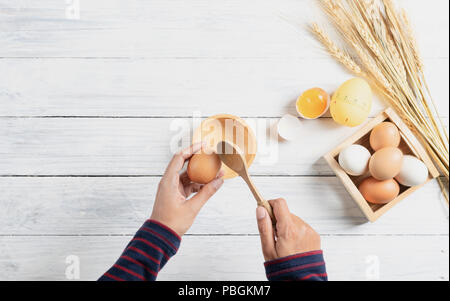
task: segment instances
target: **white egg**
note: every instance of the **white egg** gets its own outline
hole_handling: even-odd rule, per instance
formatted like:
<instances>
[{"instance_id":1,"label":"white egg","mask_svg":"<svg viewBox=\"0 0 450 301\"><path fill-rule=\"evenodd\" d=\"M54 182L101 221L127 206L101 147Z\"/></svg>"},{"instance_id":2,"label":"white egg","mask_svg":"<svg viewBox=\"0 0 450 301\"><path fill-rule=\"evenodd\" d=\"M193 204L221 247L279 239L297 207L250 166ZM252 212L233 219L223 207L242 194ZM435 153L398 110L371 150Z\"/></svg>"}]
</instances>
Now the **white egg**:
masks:
<instances>
[{"instance_id":1,"label":"white egg","mask_svg":"<svg viewBox=\"0 0 450 301\"><path fill-rule=\"evenodd\" d=\"M278 133L280 137L286 140L295 140L299 137L300 131L302 125L299 119L293 115L287 114L282 117L279 121L277 127L278 125Z\"/></svg>"},{"instance_id":2,"label":"white egg","mask_svg":"<svg viewBox=\"0 0 450 301\"><path fill-rule=\"evenodd\" d=\"M415 157L408 155L404 155L403 161L401 169L399 173L395 178L401 184L405 186L411 187L421 185L425 183L428 177L428 169L424 163Z\"/></svg>"},{"instance_id":3,"label":"white egg","mask_svg":"<svg viewBox=\"0 0 450 301\"><path fill-rule=\"evenodd\" d=\"M360 145L355 144L349 146L340 152L339 157L339 163L342 168L350 175L355 176L359 176L364 174L368 169L368 165L371 155L369 151L364 147Z\"/></svg>"}]
</instances>

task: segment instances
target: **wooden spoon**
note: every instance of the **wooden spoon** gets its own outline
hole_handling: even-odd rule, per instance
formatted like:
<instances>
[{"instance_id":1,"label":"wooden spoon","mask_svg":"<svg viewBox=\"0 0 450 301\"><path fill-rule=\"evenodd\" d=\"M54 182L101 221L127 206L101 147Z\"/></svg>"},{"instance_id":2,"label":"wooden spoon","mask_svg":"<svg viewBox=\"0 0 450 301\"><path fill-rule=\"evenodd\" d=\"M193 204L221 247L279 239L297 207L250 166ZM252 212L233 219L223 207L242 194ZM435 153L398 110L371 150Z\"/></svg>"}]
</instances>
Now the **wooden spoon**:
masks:
<instances>
[{"instance_id":1,"label":"wooden spoon","mask_svg":"<svg viewBox=\"0 0 450 301\"><path fill-rule=\"evenodd\" d=\"M272 208L269 202L262 197L256 188L249 175L247 166L246 161L243 155L239 150L237 146L225 141L222 141L217 144L217 152L222 162L231 169L244 179L256 200L258 205L264 207L267 211L272 221L272 225L276 225L276 220L274 216Z\"/></svg>"}]
</instances>

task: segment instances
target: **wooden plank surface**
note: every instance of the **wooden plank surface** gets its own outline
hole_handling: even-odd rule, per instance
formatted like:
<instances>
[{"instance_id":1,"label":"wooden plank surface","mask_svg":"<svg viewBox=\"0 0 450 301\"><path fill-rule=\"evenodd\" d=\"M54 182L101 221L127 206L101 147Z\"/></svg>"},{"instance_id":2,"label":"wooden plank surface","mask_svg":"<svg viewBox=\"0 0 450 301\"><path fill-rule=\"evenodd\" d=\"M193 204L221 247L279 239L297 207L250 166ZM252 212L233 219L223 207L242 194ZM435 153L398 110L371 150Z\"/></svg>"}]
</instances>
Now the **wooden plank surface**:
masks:
<instances>
[{"instance_id":1,"label":"wooden plank surface","mask_svg":"<svg viewBox=\"0 0 450 301\"><path fill-rule=\"evenodd\" d=\"M160 177L48 177L14 178L2 177L0 183L2 209L0 213L0 235L76 235L133 234L150 215ZM448 208L439 193L437 182L431 182L395 207L373 225L369 223L336 177L258 177L253 179L264 197L268 199L283 197L288 201L291 211L310 223L317 231L324 235L362 235L366 234L381 235L448 235ZM257 234L255 215L256 204L250 192L241 179L232 179L225 182L224 186L208 203L200 213L189 234Z\"/></svg>"},{"instance_id":2,"label":"wooden plank surface","mask_svg":"<svg viewBox=\"0 0 450 301\"><path fill-rule=\"evenodd\" d=\"M288 113L296 115L295 102L298 96L305 90L318 86L332 93L351 75L324 53L322 57L314 59L309 58L297 59L284 58L270 59L73 59L0 59L0 116L143 116L147 117L158 116L192 116L194 111L198 111L202 117L222 113L227 113L245 117L278 117ZM448 117L449 105L448 98L450 86L443 84L449 81L449 59L425 59L428 82L439 109L441 116ZM387 105L375 98L371 116L376 116Z\"/></svg>"},{"instance_id":3,"label":"wooden plank surface","mask_svg":"<svg viewBox=\"0 0 450 301\"><path fill-rule=\"evenodd\" d=\"M8 118L0 120L0 148L2 152L0 159L0 173L6 175L161 175L172 155L170 142L180 133L185 142L191 141L188 130L192 133L192 120L188 118L178 119L156 118L43 118ZM284 175L333 174L321 156L355 130L339 126L330 119L323 119L304 123L304 133L298 142L276 144L276 140L267 140L267 130L277 119L252 120L254 125L262 121L262 127L258 128L254 126L257 139L259 143L258 156L250 170L254 174ZM301 153L296 147L304 146ZM321 135L320 143L317 137L319 131ZM179 128L183 124L186 128ZM178 146L173 149L178 150Z\"/></svg>"},{"instance_id":4,"label":"wooden plank surface","mask_svg":"<svg viewBox=\"0 0 450 301\"><path fill-rule=\"evenodd\" d=\"M305 26L314 20L323 19L314 0L287 0L271 1L249 0L245 1L197 0L187 2L182 0L155 0L151 1L139 0L126 1L116 0L98 0L80 1L80 19L68 19L66 12L68 6L65 1L55 0L30 1L2 0L0 11L2 20L0 34L1 45L0 56L7 57L153 57L157 58L178 57L200 58L243 57L253 58L288 57L304 57L311 58L323 55L317 48L317 44L305 31ZM447 1L437 0L427 1L425 6L421 1L402 0L401 4L408 9L415 26L423 55L428 58L448 57L449 50L448 41L449 31L448 27L449 5ZM432 33L439 33L439 39Z\"/></svg>"},{"instance_id":5,"label":"wooden plank surface","mask_svg":"<svg viewBox=\"0 0 450 301\"><path fill-rule=\"evenodd\" d=\"M185 118L4 118L0 120L0 175L161 175L173 154L180 149L183 142L186 147L190 144L193 123L192 119ZM358 128L348 128L337 125L331 118L309 121L302 121L301 135L297 142L279 142L275 131L275 138L267 135L274 129L277 119L257 118L259 119L246 119L254 130L258 143L257 157L249 171L255 175L334 175L322 156L352 134Z\"/></svg>"},{"instance_id":6,"label":"wooden plank surface","mask_svg":"<svg viewBox=\"0 0 450 301\"><path fill-rule=\"evenodd\" d=\"M100 0L80 1L80 19L67 15L68 3L60 0L1 0L0 6L0 194L0 280L64 280L67 255L81 256L81 280L94 280L112 264L137 228L150 213L158 181L171 155L174 136L188 140L194 112L204 117L219 113L229 113L245 117L257 133L259 152L251 171L262 194L268 198L286 197L293 212L305 219L322 234L330 280L367 280L370 264L379 261L381 280L449 280L448 227L448 210L434 181L397 206L375 224L367 224L362 214L321 157L356 130L337 126L328 115L316 121L304 122L300 141L276 145L267 136L279 116L288 113L295 114L294 100L304 89L319 86L331 93L350 75L327 55L304 27L313 20L325 21L314 0L228 0L151 0ZM226 183L222 190L207 204L183 242L180 252L161 273L161 280L264 280L264 274L254 215L254 201L241 180L235 179ZM449 1L399 0L410 14L425 62L428 80L441 115L448 127L449 63ZM386 106L376 99L370 116L374 116Z\"/></svg>"},{"instance_id":7,"label":"wooden plank surface","mask_svg":"<svg viewBox=\"0 0 450 301\"><path fill-rule=\"evenodd\" d=\"M413 238L401 236L368 236L350 237L340 236L338 237L323 237L322 242L330 280L354 280L358 281L369 280L449 280L448 266L449 262L449 237L431 236L417 236ZM123 236L87 237L43 236L41 237L0 237L0 268L2 272L2 280L16 280L20 279L39 280L67 280L66 271L73 264L73 256L78 256L80 271L80 280L95 280L112 265L128 242L131 237ZM223 236L219 237L203 236L185 236L180 249L160 273L158 280L265 280L259 237L253 236Z\"/></svg>"}]
</instances>

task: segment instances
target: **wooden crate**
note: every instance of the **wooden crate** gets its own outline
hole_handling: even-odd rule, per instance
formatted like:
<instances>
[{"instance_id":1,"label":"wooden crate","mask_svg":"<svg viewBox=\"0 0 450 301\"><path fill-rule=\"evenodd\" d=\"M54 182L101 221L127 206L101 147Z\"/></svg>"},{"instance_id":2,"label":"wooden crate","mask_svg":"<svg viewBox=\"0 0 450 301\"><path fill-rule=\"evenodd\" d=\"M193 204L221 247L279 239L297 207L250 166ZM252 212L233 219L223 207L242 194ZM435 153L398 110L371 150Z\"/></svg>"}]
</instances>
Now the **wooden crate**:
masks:
<instances>
[{"instance_id":1,"label":"wooden crate","mask_svg":"<svg viewBox=\"0 0 450 301\"><path fill-rule=\"evenodd\" d=\"M353 144L359 144L367 148L373 154L369 141L370 133L375 126L385 121L390 121L397 125L400 131L402 140L399 147L405 155L413 155L422 160L428 168L429 172L429 176L427 182L439 176L439 173L428 155L426 151L413 134L408 127L394 111L392 108L388 108L375 118L366 124L353 135L324 156L325 159L338 177L342 182L347 190L370 222L374 222L402 200L421 187L425 184L413 187L407 187L400 185L401 188L399 196L385 205L371 204L366 201L358 189L359 184L370 174L354 177L347 174L340 166L338 162L339 153L345 148Z\"/></svg>"}]
</instances>

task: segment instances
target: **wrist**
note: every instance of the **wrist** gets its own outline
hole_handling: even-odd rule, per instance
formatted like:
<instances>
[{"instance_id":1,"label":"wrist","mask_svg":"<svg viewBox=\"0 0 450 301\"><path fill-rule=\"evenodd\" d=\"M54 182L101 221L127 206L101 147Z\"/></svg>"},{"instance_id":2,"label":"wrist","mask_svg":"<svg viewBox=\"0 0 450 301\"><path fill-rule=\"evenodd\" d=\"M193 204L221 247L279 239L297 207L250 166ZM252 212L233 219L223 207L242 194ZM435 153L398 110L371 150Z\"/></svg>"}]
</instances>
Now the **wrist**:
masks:
<instances>
[{"instance_id":1,"label":"wrist","mask_svg":"<svg viewBox=\"0 0 450 301\"><path fill-rule=\"evenodd\" d=\"M282 280L327 280L327 275L322 250L318 250L314 251L306 252L292 255L265 262L264 264L268 280L273 280L277 281Z\"/></svg>"},{"instance_id":2,"label":"wrist","mask_svg":"<svg viewBox=\"0 0 450 301\"><path fill-rule=\"evenodd\" d=\"M183 231L180 227L176 226L180 223L176 223L176 221L172 218L168 218L168 217L164 215L159 216L161 215L155 214L154 211L148 220L149 221L154 221L168 228L172 231L181 239L182 235L183 236L186 231Z\"/></svg>"},{"instance_id":3,"label":"wrist","mask_svg":"<svg viewBox=\"0 0 450 301\"><path fill-rule=\"evenodd\" d=\"M304 257L312 255L316 255L318 254L323 255L323 251L318 249L318 250L309 251L305 252L294 253L290 255L284 256L274 259L265 261L264 265L267 266L275 264L278 264L292 259Z\"/></svg>"},{"instance_id":4,"label":"wrist","mask_svg":"<svg viewBox=\"0 0 450 301\"><path fill-rule=\"evenodd\" d=\"M179 244L180 241L181 243L181 236L178 231L177 231L167 223L161 220L151 217L145 222L144 226L149 224L151 228L156 227L158 231L162 233L163 235L171 240L173 240Z\"/></svg>"}]
</instances>

